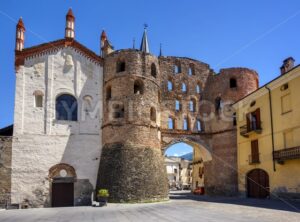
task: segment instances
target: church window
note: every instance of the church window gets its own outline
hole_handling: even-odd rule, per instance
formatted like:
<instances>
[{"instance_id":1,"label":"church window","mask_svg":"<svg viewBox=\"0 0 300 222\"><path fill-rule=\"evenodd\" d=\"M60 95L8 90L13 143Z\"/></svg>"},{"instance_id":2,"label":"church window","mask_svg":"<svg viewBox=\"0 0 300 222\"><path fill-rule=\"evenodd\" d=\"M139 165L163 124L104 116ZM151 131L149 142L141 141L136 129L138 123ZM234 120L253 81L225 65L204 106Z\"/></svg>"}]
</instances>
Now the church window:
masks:
<instances>
[{"instance_id":1,"label":"church window","mask_svg":"<svg viewBox=\"0 0 300 222\"><path fill-rule=\"evenodd\" d=\"M62 95L61 95L56 98L56 120L76 121L78 120L77 112L78 112L77 108L78 106L76 98L73 96L68 94L64 94Z\"/></svg>"}]
</instances>

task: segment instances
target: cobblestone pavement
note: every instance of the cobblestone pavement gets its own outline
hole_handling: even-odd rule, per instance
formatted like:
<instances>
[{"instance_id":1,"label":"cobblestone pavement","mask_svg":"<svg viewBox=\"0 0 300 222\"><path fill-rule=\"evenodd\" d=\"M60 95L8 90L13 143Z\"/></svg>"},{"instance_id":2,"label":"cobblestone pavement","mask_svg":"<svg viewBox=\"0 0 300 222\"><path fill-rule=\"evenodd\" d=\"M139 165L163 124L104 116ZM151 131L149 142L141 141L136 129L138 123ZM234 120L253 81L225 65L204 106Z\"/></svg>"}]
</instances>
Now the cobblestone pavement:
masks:
<instances>
[{"instance_id":1,"label":"cobblestone pavement","mask_svg":"<svg viewBox=\"0 0 300 222\"><path fill-rule=\"evenodd\" d=\"M110 204L106 207L97 208L91 207L48 208L38 209L12 210L0 211L0 222L35 222L39 221L52 222L65 222L69 221L76 222L100 221L111 222L117 222L140 221L144 222L181 221L200 221L211 222L215 221L226 222L275 222L279 221L290 222L300 222L300 214L296 208L300 207L300 203L291 205L275 200L263 200L231 198L219 198L197 197L181 192L176 194L172 193L170 201L160 203L142 204Z\"/></svg>"}]
</instances>

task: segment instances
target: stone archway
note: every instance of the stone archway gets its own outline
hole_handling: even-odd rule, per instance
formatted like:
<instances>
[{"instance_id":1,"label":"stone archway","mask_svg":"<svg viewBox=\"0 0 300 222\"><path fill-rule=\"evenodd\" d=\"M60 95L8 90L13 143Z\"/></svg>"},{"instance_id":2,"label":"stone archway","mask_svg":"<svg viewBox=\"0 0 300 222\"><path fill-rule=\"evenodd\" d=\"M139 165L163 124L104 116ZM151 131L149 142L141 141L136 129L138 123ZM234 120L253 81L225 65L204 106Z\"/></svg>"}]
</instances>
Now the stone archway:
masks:
<instances>
[{"instance_id":1,"label":"stone archway","mask_svg":"<svg viewBox=\"0 0 300 222\"><path fill-rule=\"evenodd\" d=\"M184 143L191 146L193 149L193 156L192 160L189 164L188 172L191 173L191 180L187 186L194 192L201 192L203 195L206 186L206 182L204 173L211 173L205 170L205 166L212 161L212 154L211 149L204 141L199 138L186 136L178 137L172 137L164 136L162 139L162 153L165 153L166 150L170 148L174 145L180 143ZM181 170L179 170L181 177ZM167 158L168 161L171 158ZM183 160L180 160L181 164ZM170 185L170 180L169 183Z\"/></svg>"},{"instance_id":2,"label":"stone archway","mask_svg":"<svg viewBox=\"0 0 300 222\"><path fill-rule=\"evenodd\" d=\"M55 165L49 169L49 173L48 177L50 182L50 188L51 206L54 207L59 207L74 206L74 182L76 181L77 177L75 169L71 166L67 164L63 163L62 163Z\"/></svg>"}]
</instances>

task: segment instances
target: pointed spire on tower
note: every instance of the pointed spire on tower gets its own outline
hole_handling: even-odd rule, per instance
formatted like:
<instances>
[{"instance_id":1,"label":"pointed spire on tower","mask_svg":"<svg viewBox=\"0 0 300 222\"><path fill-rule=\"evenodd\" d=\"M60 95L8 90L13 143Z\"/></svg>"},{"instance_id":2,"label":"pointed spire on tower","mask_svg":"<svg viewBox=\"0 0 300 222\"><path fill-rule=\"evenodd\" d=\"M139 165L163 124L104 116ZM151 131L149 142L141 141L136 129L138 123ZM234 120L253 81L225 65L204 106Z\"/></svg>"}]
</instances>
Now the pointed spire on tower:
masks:
<instances>
[{"instance_id":1,"label":"pointed spire on tower","mask_svg":"<svg viewBox=\"0 0 300 222\"><path fill-rule=\"evenodd\" d=\"M16 26L16 43L15 50L18 51L22 51L24 48L24 41L25 37L24 35L25 31L25 27L23 21L21 16Z\"/></svg>"},{"instance_id":2,"label":"pointed spire on tower","mask_svg":"<svg viewBox=\"0 0 300 222\"><path fill-rule=\"evenodd\" d=\"M75 17L71 8L68 11L67 15L66 13L66 23L65 34L65 38L72 39L74 39L75 34L74 29L75 23L74 25L75 21Z\"/></svg>"},{"instance_id":3,"label":"pointed spire on tower","mask_svg":"<svg viewBox=\"0 0 300 222\"><path fill-rule=\"evenodd\" d=\"M162 44L160 42L160 46L159 57L163 56L162 49Z\"/></svg>"},{"instance_id":4,"label":"pointed spire on tower","mask_svg":"<svg viewBox=\"0 0 300 222\"><path fill-rule=\"evenodd\" d=\"M142 51L146 53L150 53L148 40L147 33L147 29L148 25L146 23L144 26L144 31L141 44L140 49Z\"/></svg>"},{"instance_id":5,"label":"pointed spire on tower","mask_svg":"<svg viewBox=\"0 0 300 222\"><path fill-rule=\"evenodd\" d=\"M114 51L114 47L112 45L109 41L107 37L107 35L105 31L106 30L102 30L101 37L101 44L100 42L101 49L101 53L102 57L104 57L110 53Z\"/></svg>"}]
</instances>

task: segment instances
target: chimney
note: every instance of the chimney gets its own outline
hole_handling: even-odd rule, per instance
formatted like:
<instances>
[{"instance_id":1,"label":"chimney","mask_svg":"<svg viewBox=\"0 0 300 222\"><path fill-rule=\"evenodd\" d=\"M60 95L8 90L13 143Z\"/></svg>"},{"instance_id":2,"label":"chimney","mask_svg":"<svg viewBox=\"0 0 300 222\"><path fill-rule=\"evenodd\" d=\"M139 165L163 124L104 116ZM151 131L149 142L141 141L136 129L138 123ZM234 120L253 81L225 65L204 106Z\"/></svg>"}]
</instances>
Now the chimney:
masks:
<instances>
[{"instance_id":1,"label":"chimney","mask_svg":"<svg viewBox=\"0 0 300 222\"><path fill-rule=\"evenodd\" d=\"M70 39L70 40L74 39L75 31L74 33L74 28L75 18L73 14L72 9L70 8L66 16L66 23L65 34L65 38Z\"/></svg>"},{"instance_id":2,"label":"chimney","mask_svg":"<svg viewBox=\"0 0 300 222\"><path fill-rule=\"evenodd\" d=\"M15 50L18 51L22 51L24 48L24 41L25 35L24 37L25 29L25 28L22 18L20 18L17 24L16 29L16 43Z\"/></svg>"},{"instance_id":3,"label":"chimney","mask_svg":"<svg viewBox=\"0 0 300 222\"><path fill-rule=\"evenodd\" d=\"M281 72L281 76L282 75L286 73L292 69L294 68L294 64L295 60L291 57L288 58L283 61L283 64L280 68Z\"/></svg>"}]
</instances>

